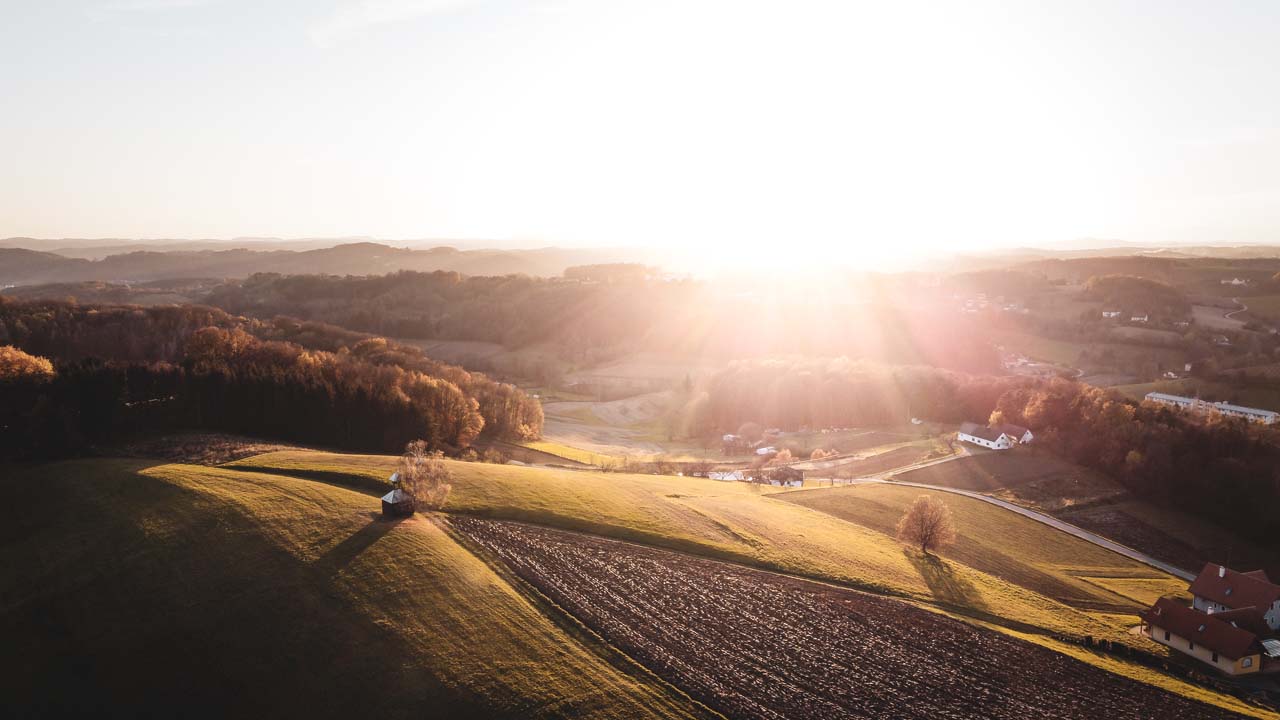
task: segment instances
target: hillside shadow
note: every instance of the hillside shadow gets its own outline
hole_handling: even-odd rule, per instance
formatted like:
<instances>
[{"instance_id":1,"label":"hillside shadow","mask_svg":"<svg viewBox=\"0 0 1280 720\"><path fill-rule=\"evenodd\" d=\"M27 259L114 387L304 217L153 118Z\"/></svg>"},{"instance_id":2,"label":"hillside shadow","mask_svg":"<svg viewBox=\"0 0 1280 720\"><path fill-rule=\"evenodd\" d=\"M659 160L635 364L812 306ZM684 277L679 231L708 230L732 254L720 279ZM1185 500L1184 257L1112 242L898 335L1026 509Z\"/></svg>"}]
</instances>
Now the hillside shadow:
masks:
<instances>
[{"instance_id":1,"label":"hillside shadow","mask_svg":"<svg viewBox=\"0 0 1280 720\"><path fill-rule=\"evenodd\" d=\"M315 569L327 575L335 575L402 521L404 518L385 519L378 514L371 513L372 521L330 549L313 563Z\"/></svg>"},{"instance_id":2,"label":"hillside shadow","mask_svg":"<svg viewBox=\"0 0 1280 720\"><path fill-rule=\"evenodd\" d=\"M958 575L948 562L936 556L917 552L909 549L904 549L904 554L920 574L936 600L942 603L985 611L987 607L976 587L968 580Z\"/></svg>"}]
</instances>

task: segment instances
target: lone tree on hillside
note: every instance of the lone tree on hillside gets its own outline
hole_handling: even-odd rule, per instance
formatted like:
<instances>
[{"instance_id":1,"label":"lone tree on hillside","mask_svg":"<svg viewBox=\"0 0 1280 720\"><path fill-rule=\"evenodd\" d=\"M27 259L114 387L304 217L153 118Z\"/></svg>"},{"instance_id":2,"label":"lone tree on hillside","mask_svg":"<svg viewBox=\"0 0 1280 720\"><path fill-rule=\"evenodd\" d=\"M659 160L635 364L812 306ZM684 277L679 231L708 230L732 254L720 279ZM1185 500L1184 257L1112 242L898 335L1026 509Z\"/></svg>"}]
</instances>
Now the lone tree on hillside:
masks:
<instances>
[{"instance_id":1,"label":"lone tree on hillside","mask_svg":"<svg viewBox=\"0 0 1280 720\"><path fill-rule=\"evenodd\" d=\"M954 542L956 538L956 530L950 509L939 499L926 495L920 495L906 511L897 526L897 536L902 542L917 545L924 554L931 554L931 550L939 549Z\"/></svg>"},{"instance_id":2,"label":"lone tree on hillside","mask_svg":"<svg viewBox=\"0 0 1280 720\"><path fill-rule=\"evenodd\" d=\"M417 506L435 510L442 507L451 489L451 474L443 460L443 455L438 451L428 453L426 441L418 440L407 444L398 466L400 487L412 496Z\"/></svg>"}]
</instances>

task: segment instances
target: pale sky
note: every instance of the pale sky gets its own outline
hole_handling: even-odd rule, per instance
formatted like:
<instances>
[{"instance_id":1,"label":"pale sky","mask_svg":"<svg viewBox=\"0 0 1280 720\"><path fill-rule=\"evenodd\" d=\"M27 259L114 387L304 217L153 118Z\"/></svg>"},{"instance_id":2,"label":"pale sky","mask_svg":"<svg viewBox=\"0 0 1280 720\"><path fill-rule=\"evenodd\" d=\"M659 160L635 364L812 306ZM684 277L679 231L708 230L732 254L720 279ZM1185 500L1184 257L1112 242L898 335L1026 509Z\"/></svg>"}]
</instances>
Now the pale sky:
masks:
<instances>
[{"instance_id":1,"label":"pale sky","mask_svg":"<svg viewBox=\"0 0 1280 720\"><path fill-rule=\"evenodd\" d=\"M837 260L867 254L932 253L944 248L1042 244L1086 236L1157 242L1280 242L1280 2L801 2L400 0L0 0L0 237L303 237L365 235L393 239L448 237L566 245L653 245L725 253L817 253Z\"/></svg>"}]
</instances>

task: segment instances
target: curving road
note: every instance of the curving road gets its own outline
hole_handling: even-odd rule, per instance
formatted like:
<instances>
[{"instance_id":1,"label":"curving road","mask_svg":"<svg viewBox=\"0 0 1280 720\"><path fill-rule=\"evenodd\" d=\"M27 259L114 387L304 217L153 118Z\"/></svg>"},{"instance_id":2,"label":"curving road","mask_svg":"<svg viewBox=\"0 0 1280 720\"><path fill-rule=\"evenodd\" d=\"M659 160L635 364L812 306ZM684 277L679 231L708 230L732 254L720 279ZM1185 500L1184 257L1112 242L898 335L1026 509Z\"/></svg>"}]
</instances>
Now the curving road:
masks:
<instances>
[{"instance_id":1,"label":"curving road","mask_svg":"<svg viewBox=\"0 0 1280 720\"><path fill-rule=\"evenodd\" d=\"M1242 302L1238 297L1234 297L1231 299L1241 307L1236 310L1228 312L1222 316L1226 319L1234 319L1232 316L1248 310L1248 306Z\"/></svg>"},{"instance_id":2,"label":"curving road","mask_svg":"<svg viewBox=\"0 0 1280 720\"><path fill-rule=\"evenodd\" d=\"M845 481L849 484L862 484L879 483L914 487L961 495L992 504L1054 528L1058 530L1180 578L1190 581L1196 576L1192 573L1159 560L1149 555L1049 515L1020 506L1010 502L972 491L927 484L904 481L886 480L875 476ZM953 456L927 464L935 464L952 460L961 456ZM917 469L915 466L905 469Z\"/></svg>"}]
</instances>

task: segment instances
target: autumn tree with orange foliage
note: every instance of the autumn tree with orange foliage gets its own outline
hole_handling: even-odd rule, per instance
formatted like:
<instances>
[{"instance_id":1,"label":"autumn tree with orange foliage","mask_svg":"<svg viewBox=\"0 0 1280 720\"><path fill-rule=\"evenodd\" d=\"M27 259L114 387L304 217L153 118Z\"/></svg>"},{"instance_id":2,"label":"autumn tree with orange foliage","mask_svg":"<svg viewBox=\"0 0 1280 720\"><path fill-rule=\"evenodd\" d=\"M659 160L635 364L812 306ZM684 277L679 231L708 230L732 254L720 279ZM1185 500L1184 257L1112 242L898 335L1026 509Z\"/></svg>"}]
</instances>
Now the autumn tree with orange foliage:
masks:
<instances>
[{"instance_id":1,"label":"autumn tree with orange foliage","mask_svg":"<svg viewBox=\"0 0 1280 720\"><path fill-rule=\"evenodd\" d=\"M55 372L52 364L48 359L26 353L12 346L0 346L0 382L23 380L47 381L55 378Z\"/></svg>"},{"instance_id":2,"label":"autumn tree with orange foliage","mask_svg":"<svg viewBox=\"0 0 1280 720\"><path fill-rule=\"evenodd\" d=\"M924 554L932 554L933 551L954 543L956 536L956 530L952 514L948 506L938 498L921 494L906 511L896 527L897 536L902 542L918 547Z\"/></svg>"}]
</instances>

